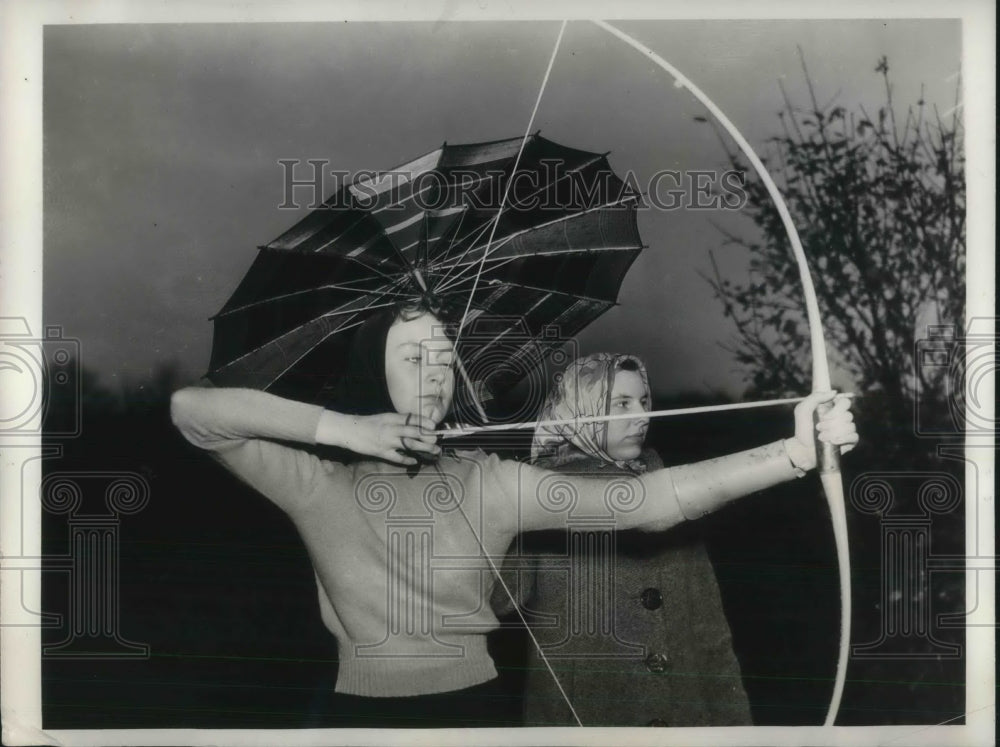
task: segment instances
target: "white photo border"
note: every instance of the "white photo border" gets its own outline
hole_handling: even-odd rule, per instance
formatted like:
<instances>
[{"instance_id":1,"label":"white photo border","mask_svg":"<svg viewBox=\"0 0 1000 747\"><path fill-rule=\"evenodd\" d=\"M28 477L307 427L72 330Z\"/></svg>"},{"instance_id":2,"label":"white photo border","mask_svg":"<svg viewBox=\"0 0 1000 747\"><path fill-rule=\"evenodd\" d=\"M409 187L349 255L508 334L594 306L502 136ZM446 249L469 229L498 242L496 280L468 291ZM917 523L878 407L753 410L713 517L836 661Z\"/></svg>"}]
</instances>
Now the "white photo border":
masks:
<instances>
[{"instance_id":1,"label":"white photo border","mask_svg":"<svg viewBox=\"0 0 1000 747\"><path fill-rule=\"evenodd\" d=\"M987 1L819 2L627 2L492 3L449 0L434 3L290 2L37 2L9 0L0 7L0 175L0 317L23 317L32 329L42 329L42 37L46 24L317 21L486 20L635 19L762 19L961 18L962 60L968 191L968 316L992 320L995 315L995 7ZM993 572L967 571L966 599L979 599L967 627L966 718L965 725L850 727L752 727L652 729L567 728L454 730L230 730L156 729L42 730L40 628L0 625L0 689L4 744L116 745L221 744L246 745L391 744L584 744L783 745L820 744L965 745L993 743L995 722L995 617ZM19 501L23 489L35 495L40 481L39 444L0 439L0 560L12 559L0 566L0 624L14 604L41 609L41 573L29 559L41 557L40 505ZM994 559L993 444L971 435L967 438L967 485L979 484L978 511L966 511L967 556ZM21 397L23 392L7 391L6 396Z\"/></svg>"}]
</instances>

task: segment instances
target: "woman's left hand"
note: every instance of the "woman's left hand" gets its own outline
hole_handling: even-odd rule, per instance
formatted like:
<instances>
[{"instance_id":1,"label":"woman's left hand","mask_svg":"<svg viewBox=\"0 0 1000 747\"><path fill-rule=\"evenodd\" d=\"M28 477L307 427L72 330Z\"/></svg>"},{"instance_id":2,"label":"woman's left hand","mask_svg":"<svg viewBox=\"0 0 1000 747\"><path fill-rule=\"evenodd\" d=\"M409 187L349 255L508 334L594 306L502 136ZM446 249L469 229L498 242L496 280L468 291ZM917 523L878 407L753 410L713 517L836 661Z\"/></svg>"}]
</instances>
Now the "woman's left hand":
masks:
<instances>
[{"instance_id":1,"label":"woman's left hand","mask_svg":"<svg viewBox=\"0 0 1000 747\"><path fill-rule=\"evenodd\" d=\"M823 442L839 445L841 454L847 453L857 445L859 438L850 409L852 400L846 395L830 391L813 393L797 405L794 410L795 424L795 437L786 441L786 448L795 466L803 470L809 470L817 465L816 438ZM833 402L831 406L821 408L819 419L814 425L813 414L820 406Z\"/></svg>"}]
</instances>

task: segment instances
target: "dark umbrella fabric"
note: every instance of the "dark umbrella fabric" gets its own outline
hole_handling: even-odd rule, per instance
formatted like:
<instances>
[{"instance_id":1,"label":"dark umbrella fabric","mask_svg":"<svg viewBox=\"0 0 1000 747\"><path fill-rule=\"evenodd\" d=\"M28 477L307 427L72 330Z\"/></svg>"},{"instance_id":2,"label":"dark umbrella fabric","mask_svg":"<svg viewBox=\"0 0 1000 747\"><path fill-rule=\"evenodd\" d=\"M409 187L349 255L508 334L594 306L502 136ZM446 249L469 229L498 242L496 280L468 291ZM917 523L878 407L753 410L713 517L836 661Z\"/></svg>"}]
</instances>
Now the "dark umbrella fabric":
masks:
<instances>
[{"instance_id":1,"label":"dark umbrella fabric","mask_svg":"<svg viewBox=\"0 0 1000 747\"><path fill-rule=\"evenodd\" d=\"M330 401L353 333L371 314L399 302L423 298L456 320L469 307L459 338L458 354L478 399L490 399L510 389L539 364L539 345L572 337L616 303L621 281L642 247L637 225L638 194L613 173L605 154L564 147L538 135L469 145L448 145L386 172L343 186L327 201L270 243L260 247L253 265L214 320L214 340L208 376L216 385L251 387L322 404Z\"/></svg>"}]
</instances>

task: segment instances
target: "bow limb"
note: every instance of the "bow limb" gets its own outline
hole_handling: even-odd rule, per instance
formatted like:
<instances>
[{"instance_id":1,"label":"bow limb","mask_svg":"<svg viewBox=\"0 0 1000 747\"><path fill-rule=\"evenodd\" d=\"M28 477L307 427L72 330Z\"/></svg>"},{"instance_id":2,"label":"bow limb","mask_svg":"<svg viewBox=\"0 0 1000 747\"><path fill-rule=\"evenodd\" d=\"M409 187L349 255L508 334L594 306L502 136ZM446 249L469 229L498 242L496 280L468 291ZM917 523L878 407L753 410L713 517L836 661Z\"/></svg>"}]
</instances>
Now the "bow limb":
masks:
<instances>
[{"instance_id":1,"label":"bow limb","mask_svg":"<svg viewBox=\"0 0 1000 747\"><path fill-rule=\"evenodd\" d=\"M722 111L696 86L672 65L640 42L619 29L603 21L595 19L594 23L641 53L673 77L677 88L685 88L707 108L738 145L761 179L777 209L790 242L799 271L804 296L811 342L812 362L812 388L814 392L829 391L831 387L828 361L818 302L805 254L787 206L772 178L752 147ZM839 652L834 688L824 724L832 727L837 715L845 681L850 638L851 603L850 564L843 485L839 467L839 449L835 446L817 443L817 452L821 479L831 515L837 550L841 597L841 618Z\"/></svg>"}]
</instances>

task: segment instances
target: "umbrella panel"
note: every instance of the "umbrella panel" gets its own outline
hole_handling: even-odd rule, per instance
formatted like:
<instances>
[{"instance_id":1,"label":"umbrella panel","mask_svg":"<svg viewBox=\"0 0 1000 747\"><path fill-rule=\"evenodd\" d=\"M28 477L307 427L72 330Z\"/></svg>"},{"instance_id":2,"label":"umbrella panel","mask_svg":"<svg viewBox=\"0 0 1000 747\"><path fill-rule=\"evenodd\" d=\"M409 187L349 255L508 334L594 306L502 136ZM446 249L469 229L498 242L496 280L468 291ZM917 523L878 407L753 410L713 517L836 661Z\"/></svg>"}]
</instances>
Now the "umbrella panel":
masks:
<instances>
[{"instance_id":1,"label":"umbrella panel","mask_svg":"<svg viewBox=\"0 0 1000 747\"><path fill-rule=\"evenodd\" d=\"M375 308L429 291L455 315L469 303L471 320L501 319L489 336L475 333L472 325L462 332L459 353L483 394L501 393L538 362L537 349L572 336L615 303L622 278L642 247L636 224L636 203L603 155L565 147L536 136L529 137L518 165L518 179L509 180L522 139L474 145L447 146L396 169L414 178L391 180L377 178L346 187L264 248L222 311L217 316L210 375L217 383L256 386L310 401L322 401L332 388L353 330ZM508 204L493 228L506 177L511 183ZM359 207L358 195L368 198L364 207Z\"/></svg>"}]
</instances>

